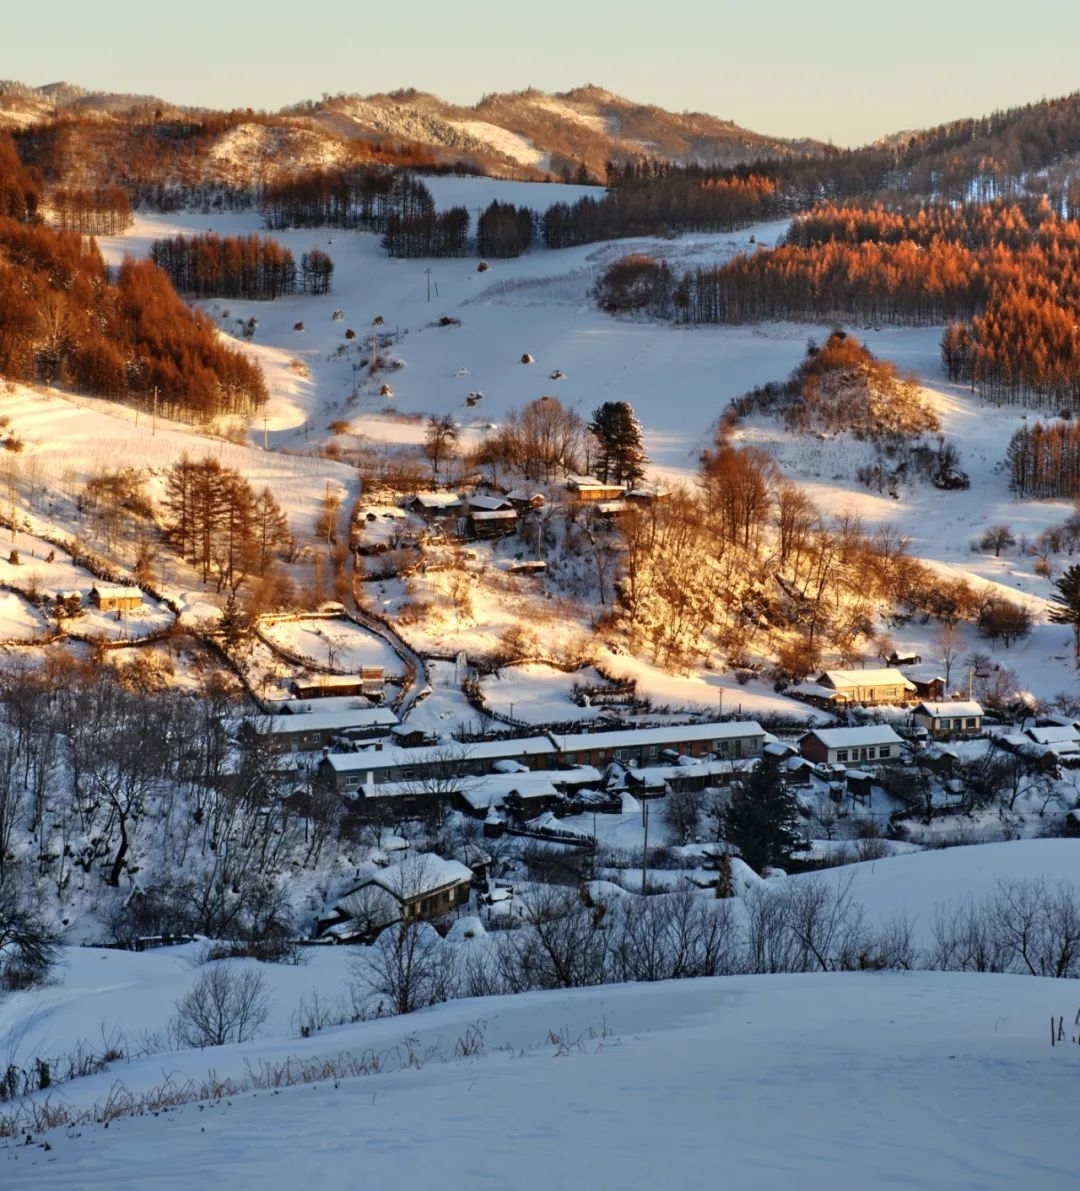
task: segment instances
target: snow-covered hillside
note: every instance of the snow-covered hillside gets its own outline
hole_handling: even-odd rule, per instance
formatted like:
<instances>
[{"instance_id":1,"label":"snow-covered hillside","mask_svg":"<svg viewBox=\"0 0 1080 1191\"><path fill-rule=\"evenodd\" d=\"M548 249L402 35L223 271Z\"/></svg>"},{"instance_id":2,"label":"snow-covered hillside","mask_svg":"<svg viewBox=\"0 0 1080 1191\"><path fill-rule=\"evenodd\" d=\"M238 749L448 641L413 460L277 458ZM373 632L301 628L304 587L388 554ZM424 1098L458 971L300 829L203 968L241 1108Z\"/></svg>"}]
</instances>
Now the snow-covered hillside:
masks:
<instances>
[{"instance_id":1,"label":"snow-covered hillside","mask_svg":"<svg viewBox=\"0 0 1080 1191\"><path fill-rule=\"evenodd\" d=\"M537 994L445 1005L414 1017L350 1026L314 1040L255 1045L223 1055L172 1055L154 1060L152 1077L199 1078L208 1059L222 1077L234 1066L344 1051L386 1054L384 1073L221 1097L139 1117L34 1137L0 1152L0 1181L14 1187L92 1188L124 1181L140 1187L348 1186L356 1180L407 1187L620 1188L690 1187L722 1180L744 1188L871 1186L1056 1189L1075 1186L1076 1046L1049 1047L1050 1019L1075 1012L1075 985L1017 977L894 973L750 977ZM146 1077L137 1064L108 1080Z\"/></svg>"}]
</instances>

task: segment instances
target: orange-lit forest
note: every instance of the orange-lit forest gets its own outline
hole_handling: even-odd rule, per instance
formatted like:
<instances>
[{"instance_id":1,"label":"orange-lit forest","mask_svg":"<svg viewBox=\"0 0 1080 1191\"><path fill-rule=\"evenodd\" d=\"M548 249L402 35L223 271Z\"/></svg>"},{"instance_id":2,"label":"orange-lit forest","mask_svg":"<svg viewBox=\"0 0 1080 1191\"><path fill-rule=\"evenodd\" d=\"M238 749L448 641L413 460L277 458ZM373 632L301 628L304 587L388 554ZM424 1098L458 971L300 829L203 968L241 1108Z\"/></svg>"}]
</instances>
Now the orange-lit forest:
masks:
<instances>
[{"instance_id":1,"label":"orange-lit forest","mask_svg":"<svg viewBox=\"0 0 1080 1191\"><path fill-rule=\"evenodd\" d=\"M697 269L672 278L661 262L639 255L612 266L599 283L601 305L616 311L638 310L691 323L741 323L774 319L924 325L948 323L942 341L942 360L950 380L967 382L994 399L1080 406L1080 223L1060 217L1045 199L1030 202L923 206L908 212L872 206L822 205L794 220L783 245L737 258L719 267Z\"/></svg>"},{"instance_id":2,"label":"orange-lit forest","mask_svg":"<svg viewBox=\"0 0 1080 1191\"><path fill-rule=\"evenodd\" d=\"M178 297L165 274L150 262L126 261L111 279L94 241L76 232L57 230L32 221L42 203L43 189L38 178L19 164L9 138L0 135L0 204L6 214L0 218L0 375L13 380L60 384L120 400L149 401L155 394L161 411L196 420L207 420L219 414L247 411L267 399L262 371L242 353L220 344L211 321L187 307Z\"/></svg>"}]
</instances>

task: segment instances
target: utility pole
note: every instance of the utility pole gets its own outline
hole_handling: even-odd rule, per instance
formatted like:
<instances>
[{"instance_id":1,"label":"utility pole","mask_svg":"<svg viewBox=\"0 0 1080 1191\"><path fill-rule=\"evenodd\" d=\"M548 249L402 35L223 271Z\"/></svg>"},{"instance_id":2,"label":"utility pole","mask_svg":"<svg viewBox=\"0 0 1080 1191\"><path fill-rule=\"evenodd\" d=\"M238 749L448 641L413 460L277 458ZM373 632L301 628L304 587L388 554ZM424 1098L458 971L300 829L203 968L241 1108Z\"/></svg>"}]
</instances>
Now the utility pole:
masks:
<instances>
[{"instance_id":1,"label":"utility pole","mask_svg":"<svg viewBox=\"0 0 1080 1191\"><path fill-rule=\"evenodd\" d=\"M427 279L427 301L430 302L431 298L431 269L429 266L425 271Z\"/></svg>"},{"instance_id":2,"label":"utility pole","mask_svg":"<svg viewBox=\"0 0 1080 1191\"><path fill-rule=\"evenodd\" d=\"M642 876L641 893L645 896L647 889L647 872L648 838L649 804L647 800L642 799L642 812L644 831L643 853L642 860Z\"/></svg>"}]
</instances>

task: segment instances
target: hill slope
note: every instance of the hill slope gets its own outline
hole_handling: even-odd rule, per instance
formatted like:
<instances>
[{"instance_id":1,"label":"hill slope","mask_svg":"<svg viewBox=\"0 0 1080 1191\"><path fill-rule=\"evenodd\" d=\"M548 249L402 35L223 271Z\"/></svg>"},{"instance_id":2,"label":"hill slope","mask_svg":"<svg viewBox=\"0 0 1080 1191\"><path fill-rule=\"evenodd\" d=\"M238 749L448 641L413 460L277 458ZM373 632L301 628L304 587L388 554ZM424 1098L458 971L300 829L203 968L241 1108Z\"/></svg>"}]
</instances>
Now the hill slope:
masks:
<instances>
[{"instance_id":1,"label":"hill slope","mask_svg":"<svg viewBox=\"0 0 1080 1191\"><path fill-rule=\"evenodd\" d=\"M346 1186L362 1168L366 1181L404 1186L549 1188L553 1185L634 1188L706 1185L722 1170L740 1188L786 1187L795 1176L806 1190L861 1185L1063 1188L1074 1185L1076 1047L1049 1047L1046 1024L1051 1015L1072 1014L1075 988L1062 982L995 976L904 973L750 977L606 988L452 1003L410 1018L359 1024L308 1040L213 1054L215 1066L300 1054L374 1051L423 1056L414 1065L388 1062L381 1074L226 1097L210 1103L48 1135L48 1150L32 1143L0 1152L4 1181L23 1187L103 1187L121 1176L139 1186L188 1187L199 1184ZM208 1057L197 1052L170 1056L167 1065L180 1081ZM455 1056L455 1044L472 1029L467 1058ZM122 1081L140 1077L137 1062L126 1069Z\"/></svg>"}]
</instances>

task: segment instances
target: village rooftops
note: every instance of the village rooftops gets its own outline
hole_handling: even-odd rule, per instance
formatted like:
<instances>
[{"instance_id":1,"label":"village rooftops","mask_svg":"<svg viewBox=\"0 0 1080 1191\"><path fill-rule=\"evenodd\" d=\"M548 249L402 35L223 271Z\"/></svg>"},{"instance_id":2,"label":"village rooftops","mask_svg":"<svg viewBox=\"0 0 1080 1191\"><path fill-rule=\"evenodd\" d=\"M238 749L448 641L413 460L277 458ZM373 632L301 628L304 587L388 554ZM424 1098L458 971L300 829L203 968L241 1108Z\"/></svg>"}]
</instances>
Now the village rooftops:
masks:
<instances>
[{"instance_id":1,"label":"village rooftops","mask_svg":"<svg viewBox=\"0 0 1080 1191\"><path fill-rule=\"evenodd\" d=\"M764 744L766 732L757 722L738 720L697 724L671 725L649 728L634 728L603 732L593 732L550 737L561 752L570 753L596 748L613 749L621 748L638 749L654 746L674 746L696 742L704 743L746 739L755 739Z\"/></svg>"},{"instance_id":2,"label":"village rooftops","mask_svg":"<svg viewBox=\"0 0 1080 1191\"><path fill-rule=\"evenodd\" d=\"M580 496L592 499L601 499L625 494L626 489L624 485L602 481L593 476L571 474L566 477L566 487Z\"/></svg>"},{"instance_id":3,"label":"village rooftops","mask_svg":"<svg viewBox=\"0 0 1080 1191\"><path fill-rule=\"evenodd\" d=\"M505 757L550 756L556 751L555 744L546 736L531 737L464 744L452 741L428 747L405 749L366 750L358 753L328 754L325 760L336 773L348 773L428 766L438 766L444 763L452 770L457 763L473 763L498 760Z\"/></svg>"}]
</instances>

